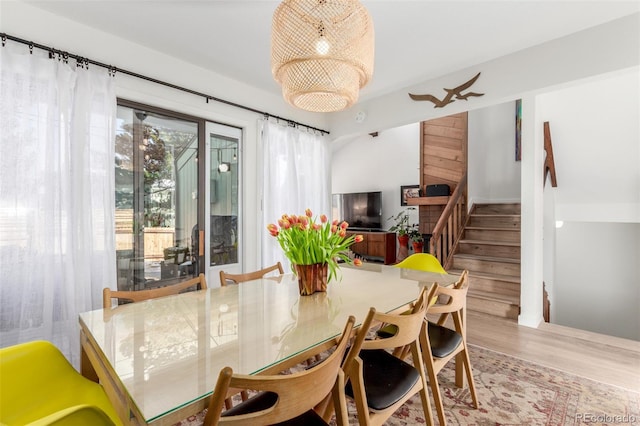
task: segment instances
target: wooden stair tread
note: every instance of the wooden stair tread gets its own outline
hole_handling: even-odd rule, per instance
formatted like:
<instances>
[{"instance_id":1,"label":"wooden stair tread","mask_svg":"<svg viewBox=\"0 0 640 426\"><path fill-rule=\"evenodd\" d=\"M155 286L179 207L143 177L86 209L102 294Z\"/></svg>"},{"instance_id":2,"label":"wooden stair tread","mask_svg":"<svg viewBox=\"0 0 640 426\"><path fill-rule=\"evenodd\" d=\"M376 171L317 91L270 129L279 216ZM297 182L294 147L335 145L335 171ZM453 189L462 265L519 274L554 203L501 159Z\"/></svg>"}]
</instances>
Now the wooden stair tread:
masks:
<instances>
[{"instance_id":1,"label":"wooden stair tread","mask_svg":"<svg viewBox=\"0 0 640 426\"><path fill-rule=\"evenodd\" d=\"M476 216L481 217L514 217L518 218L522 216L521 215L516 213L472 213L468 216L472 217Z\"/></svg>"},{"instance_id":2,"label":"wooden stair tread","mask_svg":"<svg viewBox=\"0 0 640 426\"><path fill-rule=\"evenodd\" d=\"M492 245L507 246L516 247L520 247L520 243L518 242L512 242L500 241L490 240L462 239L458 242L461 244L473 244Z\"/></svg>"},{"instance_id":3,"label":"wooden stair tread","mask_svg":"<svg viewBox=\"0 0 640 426\"><path fill-rule=\"evenodd\" d=\"M498 293L488 292L487 291L477 292L469 288L467 295L479 299L483 299L487 300L498 301L504 303L508 303L514 305L519 305L520 301L520 298L516 296L502 294Z\"/></svg>"},{"instance_id":4,"label":"wooden stair tread","mask_svg":"<svg viewBox=\"0 0 640 426\"><path fill-rule=\"evenodd\" d=\"M520 284L521 280L521 276L508 275L487 273L485 272L473 271L469 270L469 276L470 278L474 277L486 279L490 279L502 281L511 282L515 284ZM462 270L458 269L450 269L448 272L452 274L456 274L457 275L462 273Z\"/></svg>"},{"instance_id":5,"label":"wooden stair tread","mask_svg":"<svg viewBox=\"0 0 640 426\"><path fill-rule=\"evenodd\" d=\"M467 259L486 261L493 262L500 262L505 263L520 264L520 259L486 256L471 254L460 253L456 253L453 258L457 257Z\"/></svg>"},{"instance_id":6,"label":"wooden stair tread","mask_svg":"<svg viewBox=\"0 0 640 426\"><path fill-rule=\"evenodd\" d=\"M465 227L465 230L476 230L497 231L508 231L519 232L520 228L510 227L506 227L484 226L469 226L469 225Z\"/></svg>"}]
</instances>

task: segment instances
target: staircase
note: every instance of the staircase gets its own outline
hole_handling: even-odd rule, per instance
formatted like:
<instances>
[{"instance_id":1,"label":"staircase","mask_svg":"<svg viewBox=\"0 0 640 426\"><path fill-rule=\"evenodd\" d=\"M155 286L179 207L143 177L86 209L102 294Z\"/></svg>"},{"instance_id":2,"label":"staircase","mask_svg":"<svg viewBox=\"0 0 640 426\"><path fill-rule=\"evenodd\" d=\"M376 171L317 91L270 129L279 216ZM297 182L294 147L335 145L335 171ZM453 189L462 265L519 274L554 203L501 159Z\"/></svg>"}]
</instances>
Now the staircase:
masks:
<instances>
[{"instance_id":1,"label":"staircase","mask_svg":"<svg viewBox=\"0 0 640 426\"><path fill-rule=\"evenodd\" d=\"M473 206L462 236L454 253L452 266L448 269L453 273L459 273L466 268L469 272L469 289L467 303L470 310L506 318L517 319L520 309L520 211L520 203L511 204L481 204Z\"/></svg>"}]
</instances>

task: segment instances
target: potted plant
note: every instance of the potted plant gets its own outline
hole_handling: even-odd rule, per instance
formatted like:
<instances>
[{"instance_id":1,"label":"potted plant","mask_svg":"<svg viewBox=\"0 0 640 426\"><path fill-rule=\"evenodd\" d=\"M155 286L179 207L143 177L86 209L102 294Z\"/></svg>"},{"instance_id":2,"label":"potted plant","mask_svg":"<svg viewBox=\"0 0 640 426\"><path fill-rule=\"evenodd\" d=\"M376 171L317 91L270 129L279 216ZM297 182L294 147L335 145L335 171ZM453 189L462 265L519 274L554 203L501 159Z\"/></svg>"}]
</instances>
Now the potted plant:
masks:
<instances>
[{"instance_id":1,"label":"potted plant","mask_svg":"<svg viewBox=\"0 0 640 426\"><path fill-rule=\"evenodd\" d=\"M399 244L399 249L398 253L397 260L401 260L405 258L408 254L408 243L410 238L409 233L412 226L409 223L409 215L408 210L413 210L416 208L410 208L399 212L396 216L391 216L388 220L394 220L394 225L389 228L389 231L396 232Z\"/></svg>"},{"instance_id":2,"label":"potted plant","mask_svg":"<svg viewBox=\"0 0 640 426\"><path fill-rule=\"evenodd\" d=\"M302 296L312 294L316 291L326 291L326 286L328 282L337 277L338 265L339 261L358 266L362 264L361 259L351 259L347 252L351 244L363 241L363 235L353 235L347 236L348 223L344 221L340 223L337 219L331 223L325 214L321 215L319 223L315 219L311 210L306 208L305 215L284 215L278 220L278 224L269 224L267 228L270 234L276 238L285 255L291 263L292 270L298 276L300 293Z\"/></svg>"},{"instance_id":3,"label":"potted plant","mask_svg":"<svg viewBox=\"0 0 640 426\"><path fill-rule=\"evenodd\" d=\"M419 253L423 252L424 244L424 239L422 234L420 233L418 224L413 224L410 228L408 232L409 237L412 243L413 248L415 253Z\"/></svg>"},{"instance_id":4,"label":"potted plant","mask_svg":"<svg viewBox=\"0 0 640 426\"><path fill-rule=\"evenodd\" d=\"M400 211L397 215L389 217L387 220L394 220L394 225L389 228L389 231L398 233L398 237L403 236L408 236L409 230L411 226L409 224L409 215L407 211L411 209L405 209L407 210Z\"/></svg>"}]
</instances>

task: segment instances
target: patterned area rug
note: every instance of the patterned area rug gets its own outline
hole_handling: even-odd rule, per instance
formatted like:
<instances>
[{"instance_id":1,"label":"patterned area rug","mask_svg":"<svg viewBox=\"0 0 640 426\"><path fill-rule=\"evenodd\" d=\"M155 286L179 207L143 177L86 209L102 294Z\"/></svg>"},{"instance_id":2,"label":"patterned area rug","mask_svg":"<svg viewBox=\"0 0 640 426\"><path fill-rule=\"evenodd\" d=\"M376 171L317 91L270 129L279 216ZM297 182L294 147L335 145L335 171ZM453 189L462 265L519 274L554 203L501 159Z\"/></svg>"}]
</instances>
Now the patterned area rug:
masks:
<instances>
[{"instance_id":1,"label":"patterned area rug","mask_svg":"<svg viewBox=\"0 0 640 426\"><path fill-rule=\"evenodd\" d=\"M470 346L470 355L480 407L476 409L472 407L468 388L460 389L454 386L454 362L450 363L438 376L448 425L592 425L615 424L640 425L640 393L597 382L475 346ZM400 409L385 424L390 426L421 425L426 423L419 397L415 396ZM179 426L195 426L203 424L204 412L180 421ZM349 402L350 425L358 425L355 406ZM434 422L438 424L437 415L432 403Z\"/></svg>"}]
</instances>

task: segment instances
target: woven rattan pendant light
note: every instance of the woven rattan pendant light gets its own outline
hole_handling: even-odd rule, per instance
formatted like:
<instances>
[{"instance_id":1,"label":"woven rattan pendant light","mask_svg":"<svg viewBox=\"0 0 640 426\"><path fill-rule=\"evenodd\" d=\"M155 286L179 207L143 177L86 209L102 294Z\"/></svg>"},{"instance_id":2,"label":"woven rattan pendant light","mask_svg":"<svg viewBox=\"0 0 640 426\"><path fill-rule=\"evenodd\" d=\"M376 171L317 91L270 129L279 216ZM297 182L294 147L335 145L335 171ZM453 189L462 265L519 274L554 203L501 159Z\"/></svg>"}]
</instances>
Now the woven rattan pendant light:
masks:
<instances>
[{"instance_id":1,"label":"woven rattan pendant light","mask_svg":"<svg viewBox=\"0 0 640 426\"><path fill-rule=\"evenodd\" d=\"M281 84L284 98L294 106L308 111L321 112L338 111L349 107L357 101L360 89L368 83L373 73L374 51L374 37L373 24L369 14L358 0L283 0L274 13L272 27L271 60L273 77Z\"/></svg>"}]
</instances>

